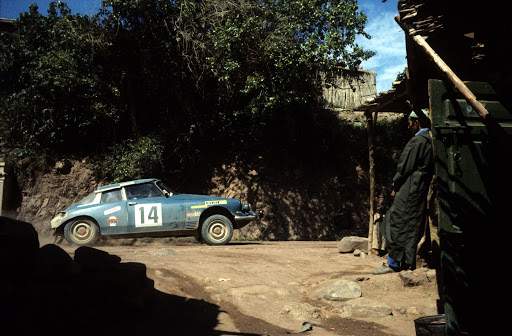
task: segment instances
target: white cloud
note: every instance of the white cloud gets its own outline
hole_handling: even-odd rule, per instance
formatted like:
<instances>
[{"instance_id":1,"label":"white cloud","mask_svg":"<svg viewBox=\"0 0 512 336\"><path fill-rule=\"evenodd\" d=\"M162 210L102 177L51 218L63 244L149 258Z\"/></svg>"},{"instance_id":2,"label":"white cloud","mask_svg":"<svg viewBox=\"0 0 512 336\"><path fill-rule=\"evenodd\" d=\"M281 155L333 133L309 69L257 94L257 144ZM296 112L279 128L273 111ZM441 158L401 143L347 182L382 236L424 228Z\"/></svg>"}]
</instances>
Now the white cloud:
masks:
<instances>
[{"instance_id":1,"label":"white cloud","mask_svg":"<svg viewBox=\"0 0 512 336\"><path fill-rule=\"evenodd\" d=\"M362 67L368 70L377 72L377 92L389 90L398 73L402 72L406 65L406 55L404 33L394 20L396 14L396 10L386 10L378 4L367 2L360 5L368 17L368 21L366 31L373 37L369 39L358 37L357 42L362 46L367 49L375 51L376 55L367 61L362 63Z\"/></svg>"}]
</instances>

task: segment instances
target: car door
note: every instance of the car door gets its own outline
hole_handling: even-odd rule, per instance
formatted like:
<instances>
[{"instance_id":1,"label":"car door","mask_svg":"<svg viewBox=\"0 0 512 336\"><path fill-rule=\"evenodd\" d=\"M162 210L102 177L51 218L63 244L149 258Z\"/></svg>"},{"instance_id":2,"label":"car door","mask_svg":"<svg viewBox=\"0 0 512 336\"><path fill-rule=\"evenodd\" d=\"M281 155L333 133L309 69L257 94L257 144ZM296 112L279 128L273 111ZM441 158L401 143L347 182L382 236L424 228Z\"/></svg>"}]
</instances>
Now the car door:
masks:
<instances>
[{"instance_id":1,"label":"car door","mask_svg":"<svg viewBox=\"0 0 512 336\"><path fill-rule=\"evenodd\" d=\"M103 235L127 233L128 229L128 222L126 201L123 199L121 189L117 187L117 189L108 190L102 192L99 206L96 210L96 217L101 228L101 231Z\"/></svg>"},{"instance_id":2,"label":"car door","mask_svg":"<svg viewBox=\"0 0 512 336\"><path fill-rule=\"evenodd\" d=\"M129 224L134 232L142 233L145 232L154 232L174 230L178 228L177 222L178 220L179 206L169 198L164 196L162 192L153 182L148 183L125 186L126 198L127 198L128 220Z\"/></svg>"}]
</instances>

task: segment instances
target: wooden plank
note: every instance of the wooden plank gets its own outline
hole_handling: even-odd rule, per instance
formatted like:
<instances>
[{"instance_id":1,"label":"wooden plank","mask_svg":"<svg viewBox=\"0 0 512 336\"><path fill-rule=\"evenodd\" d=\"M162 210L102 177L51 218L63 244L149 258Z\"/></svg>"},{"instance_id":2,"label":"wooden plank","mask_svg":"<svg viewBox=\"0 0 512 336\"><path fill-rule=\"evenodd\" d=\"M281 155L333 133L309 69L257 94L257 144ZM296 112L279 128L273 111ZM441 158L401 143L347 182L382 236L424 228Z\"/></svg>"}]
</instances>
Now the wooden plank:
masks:
<instances>
[{"instance_id":1,"label":"wooden plank","mask_svg":"<svg viewBox=\"0 0 512 336\"><path fill-rule=\"evenodd\" d=\"M477 112L482 119L486 120L489 114L486 108L477 100L475 95L471 91L464 83L450 68L443 60L430 46L422 36L415 35L415 31L404 23L400 21L399 17L395 17L395 20L400 26L426 54L448 78L454 86Z\"/></svg>"}]
</instances>

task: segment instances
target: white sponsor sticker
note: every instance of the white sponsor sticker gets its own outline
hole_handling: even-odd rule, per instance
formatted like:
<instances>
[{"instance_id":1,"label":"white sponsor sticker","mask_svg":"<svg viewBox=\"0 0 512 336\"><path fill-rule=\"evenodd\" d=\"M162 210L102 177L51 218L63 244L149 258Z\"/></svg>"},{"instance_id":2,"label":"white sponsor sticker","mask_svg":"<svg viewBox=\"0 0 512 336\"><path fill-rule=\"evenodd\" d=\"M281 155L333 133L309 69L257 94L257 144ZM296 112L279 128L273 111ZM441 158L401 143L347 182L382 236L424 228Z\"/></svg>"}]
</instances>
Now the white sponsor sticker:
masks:
<instances>
[{"instance_id":1,"label":"white sponsor sticker","mask_svg":"<svg viewBox=\"0 0 512 336\"><path fill-rule=\"evenodd\" d=\"M195 205L191 206L191 209L207 208L208 206L219 205L225 205L227 204L227 200L215 200L211 201L206 201L202 204Z\"/></svg>"},{"instance_id":2,"label":"white sponsor sticker","mask_svg":"<svg viewBox=\"0 0 512 336\"><path fill-rule=\"evenodd\" d=\"M135 205L134 209L135 225L137 227L141 227L162 226L162 207L160 203L149 203L147 204L139 204Z\"/></svg>"},{"instance_id":3,"label":"white sponsor sticker","mask_svg":"<svg viewBox=\"0 0 512 336\"><path fill-rule=\"evenodd\" d=\"M222 205L227 204L227 200L215 200L211 201L205 201L205 204L209 206L210 205Z\"/></svg>"},{"instance_id":4,"label":"white sponsor sticker","mask_svg":"<svg viewBox=\"0 0 512 336\"><path fill-rule=\"evenodd\" d=\"M112 208L111 208L104 211L104 215L106 216L121 210L121 206L117 206Z\"/></svg>"}]
</instances>

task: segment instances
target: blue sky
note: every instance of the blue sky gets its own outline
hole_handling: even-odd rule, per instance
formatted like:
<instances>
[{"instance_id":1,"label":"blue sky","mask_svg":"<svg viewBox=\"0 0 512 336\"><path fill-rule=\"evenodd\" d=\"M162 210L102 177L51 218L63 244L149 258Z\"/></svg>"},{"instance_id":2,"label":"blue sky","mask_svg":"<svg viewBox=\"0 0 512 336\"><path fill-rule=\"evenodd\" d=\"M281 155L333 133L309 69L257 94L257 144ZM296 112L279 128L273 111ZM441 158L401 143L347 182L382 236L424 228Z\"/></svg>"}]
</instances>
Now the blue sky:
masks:
<instances>
[{"instance_id":1,"label":"blue sky","mask_svg":"<svg viewBox=\"0 0 512 336\"><path fill-rule=\"evenodd\" d=\"M393 19L398 13L397 4L397 0L389 0L383 3L381 0L359 0L360 9L368 16L366 31L373 37L369 40L361 37L357 39L358 43L367 49L375 51L376 55L362 64L364 69L373 71L377 73L377 92L389 90L398 73L402 72L406 65L406 60L405 39L403 31Z\"/></svg>"},{"instance_id":2,"label":"blue sky","mask_svg":"<svg viewBox=\"0 0 512 336\"><path fill-rule=\"evenodd\" d=\"M45 13L51 0L0 0L0 17L7 18L16 18L20 12L26 11L30 4L35 3L39 6L41 12ZM74 13L87 14L95 13L100 6L102 0L65 0Z\"/></svg>"},{"instance_id":3,"label":"blue sky","mask_svg":"<svg viewBox=\"0 0 512 336\"><path fill-rule=\"evenodd\" d=\"M397 0L387 0L385 3L380 0L359 0L360 9L368 15L367 32L373 37L370 40L360 37L357 40L359 44L368 49L374 50L377 54L369 60L362 64L363 68L377 73L377 92L389 90L397 74L403 70L406 65L404 34L393 18L397 13ZM37 3L43 13L47 8L50 0L0 0L0 17L9 18L16 18L20 12L26 10L31 3ZM73 12L77 12L83 14L90 14L96 12L100 5L101 0L66 0L67 3Z\"/></svg>"}]
</instances>

